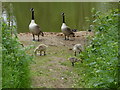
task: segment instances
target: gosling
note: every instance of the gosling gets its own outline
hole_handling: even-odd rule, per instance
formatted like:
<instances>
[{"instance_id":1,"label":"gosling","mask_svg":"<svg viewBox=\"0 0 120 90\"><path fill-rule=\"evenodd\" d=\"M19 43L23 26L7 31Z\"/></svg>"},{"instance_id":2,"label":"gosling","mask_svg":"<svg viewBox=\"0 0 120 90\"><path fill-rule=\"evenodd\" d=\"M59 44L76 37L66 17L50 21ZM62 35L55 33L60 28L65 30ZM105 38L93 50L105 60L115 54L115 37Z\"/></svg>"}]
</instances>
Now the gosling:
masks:
<instances>
[{"instance_id":1,"label":"gosling","mask_svg":"<svg viewBox=\"0 0 120 90\"><path fill-rule=\"evenodd\" d=\"M75 44L73 47L74 55L75 55L75 57L78 52L80 54L83 50L83 48L81 44Z\"/></svg>"},{"instance_id":2,"label":"gosling","mask_svg":"<svg viewBox=\"0 0 120 90\"><path fill-rule=\"evenodd\" d=\"M35 48L34 52L36 56L37 52L39 52L41 57L43 51L44 55L43 53L44 57L46 54L46 48L49 47L44 44L40 44L37 48Z\"/></svg>"},{"instance_id":3,"label":"gosling","mask_svg":"<svg viewBox=\"0 0 120 90\"><path fill-rule=\"evenodd\" d=\"M74 68L74 64L77 62L81 61L82 64L83 62L83 61L74 57L71 57L67 59L70 60L71 63Z\"/></svg>"}]
</instances>

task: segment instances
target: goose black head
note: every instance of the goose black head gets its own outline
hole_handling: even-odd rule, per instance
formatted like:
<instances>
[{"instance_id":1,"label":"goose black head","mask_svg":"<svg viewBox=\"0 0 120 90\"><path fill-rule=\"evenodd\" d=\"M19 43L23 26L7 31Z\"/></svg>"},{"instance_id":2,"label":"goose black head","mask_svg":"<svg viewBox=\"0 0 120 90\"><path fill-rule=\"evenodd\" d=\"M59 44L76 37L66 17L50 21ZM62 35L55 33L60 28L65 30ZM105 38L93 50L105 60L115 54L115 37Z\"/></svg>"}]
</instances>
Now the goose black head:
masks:
<instances>
[{"instance_id":1,"label":"goose black head","mask_svg":"<svg viewBox=\"0 0 120 90\"><path fill-rule=\"evenodd\" d=\"M30 11L34 11L34 8L31 8Z\"/></svg>"},{"instance_id":2,"label":"goose black head","mask_svg":"<svg viewBox=\"0 0 120 90\"><path fill-rule=\"evenodd\" d=\"M64 16L66 14L62 13L61 15Z\"/></svg>"},{"instance_id":3,"label":"goose black head","mask_svg":"<svg viewBox=\"0 0 120 90\"><path fill-rule=\"evenodd\" d=\"M89 32L93 31L89 29L88 32Z\"/></svg>"}]
</instances>

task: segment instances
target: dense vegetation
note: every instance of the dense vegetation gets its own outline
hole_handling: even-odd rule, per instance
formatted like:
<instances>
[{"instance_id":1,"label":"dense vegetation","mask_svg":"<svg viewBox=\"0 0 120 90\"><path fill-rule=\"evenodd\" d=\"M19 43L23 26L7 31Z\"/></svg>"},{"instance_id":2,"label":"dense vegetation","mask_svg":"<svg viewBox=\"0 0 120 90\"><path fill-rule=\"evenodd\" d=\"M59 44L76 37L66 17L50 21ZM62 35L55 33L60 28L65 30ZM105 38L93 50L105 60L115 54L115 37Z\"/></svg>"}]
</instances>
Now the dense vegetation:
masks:
<instances>
[{"instance_id":1,"label":"dense vegetation","mask_svg":"<svg viewBox=\"0 0 120 90\"><path fill-rule=\"evenodd\" d=\"M0 41L0 72L2 72L2 45ZM2 87L2 73L0 73L0 90Z\"/></svg>"},{"instance_id":2,"label":"dense vegetation","mask_svg":"<svg viewBox=\"0 0 120 90\"><path fill-rule=\"evenodd\" d=\"M17 38L12 36L11 33L12 29L15 29L8 26L10 25L8 25L3 22L2 25L2 88L25 88L30 87L30 77L29 68L29 64L32 59L32 57L26 54L25 50L27 49L25 48L23 48L20 44L20 42L18 42Z\"/></svg>"},{"instance_id":3,"label":"dense vegetation","mask_svg":"<svg viewBox=\"0 0 120 90\"><path fill-rule=\"evenodd\" d=\"M112 10L109 11L105 13L101 13L100 11L96 11L95 9L92 10L93 16L94 34L95 34L94 37L92 37L88 36L89 41L90 41L86 47L85 48L84 52L81 53L80 56L84 61L84 63L79 65L77 68L76 67L78 73L80 74L81 78L79 85L83 85L84 87L93 88L118 88L119 86L119 82L120 82L118 78L119 74L118 73L118 17L119 13L118 9Z\"/></svg>"}]
</instances>

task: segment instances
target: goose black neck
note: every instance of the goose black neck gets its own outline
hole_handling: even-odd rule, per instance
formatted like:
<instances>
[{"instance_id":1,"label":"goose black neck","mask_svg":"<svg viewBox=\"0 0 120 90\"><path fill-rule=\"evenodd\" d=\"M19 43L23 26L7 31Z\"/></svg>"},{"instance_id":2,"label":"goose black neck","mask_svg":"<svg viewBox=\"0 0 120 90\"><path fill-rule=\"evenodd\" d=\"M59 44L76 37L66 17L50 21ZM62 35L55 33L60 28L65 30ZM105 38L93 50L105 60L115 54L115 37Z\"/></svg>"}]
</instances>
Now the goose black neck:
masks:
<instances>
[{"instance_id":1,"label":"goose black neck","mask_svg":"<svg viewBox=\"0 0 120 90\"><path fill-rule=\"evenodd\" d=\"M32 11L32 20L34 20L34 11Z\"/></svg>"},{"instance_id":2,"label":"goose black neck","mask_svg":"<svg viewBox=\"0 0 120 90\"><path fill-rule=\"evenodd\" d=\"M65 16L63 14L63 23L65 23Z\"/></svg>"}]
</instances>

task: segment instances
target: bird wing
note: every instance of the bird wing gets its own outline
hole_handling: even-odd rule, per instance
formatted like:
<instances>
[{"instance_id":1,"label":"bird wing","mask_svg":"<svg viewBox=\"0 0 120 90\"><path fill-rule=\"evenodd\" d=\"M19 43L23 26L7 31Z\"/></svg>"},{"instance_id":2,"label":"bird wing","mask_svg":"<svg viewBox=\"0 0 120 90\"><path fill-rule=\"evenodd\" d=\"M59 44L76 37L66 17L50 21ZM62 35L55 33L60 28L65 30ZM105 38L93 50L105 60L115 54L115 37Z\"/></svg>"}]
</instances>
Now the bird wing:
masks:
<instances>
[{"instance_id":1,"label":"bird wing","mask_svg":"<svg viewBox=\"0 0 120 90\"><path fill-rule=\"evenodd\" d=\"M40 29L40 28L36 23L36 26L35 27Z\"/></svg>"},{"instance_id":2,"label":"bird wing","mask_svg":"<svg viewBox=\"0 0 120 90\"><path fill-rule=\"evenodd\" d=\"M35 28L41 31L40 27L39 27L36 23Z\"/></svg>"},{"instance_id":3,"label":"bird wing","mask_svg":"<svg viewBox=\"0 0 120 90\"><path fill-rule=\"evenodd\" d=\"M79 49L81 53L82 50L82 47L77 47L78 51Z\"/></svg>"},{"instance_id":4,"label":"bird wing","mask_svg":"<svg viewBox=\"0 0 120 90\"><path fill-rule=\"evenodd\" d=\"M71 27L67 27L66 30L68 33L73 33L71 29L69 28Z\"/></svg>"}]
</instances>

